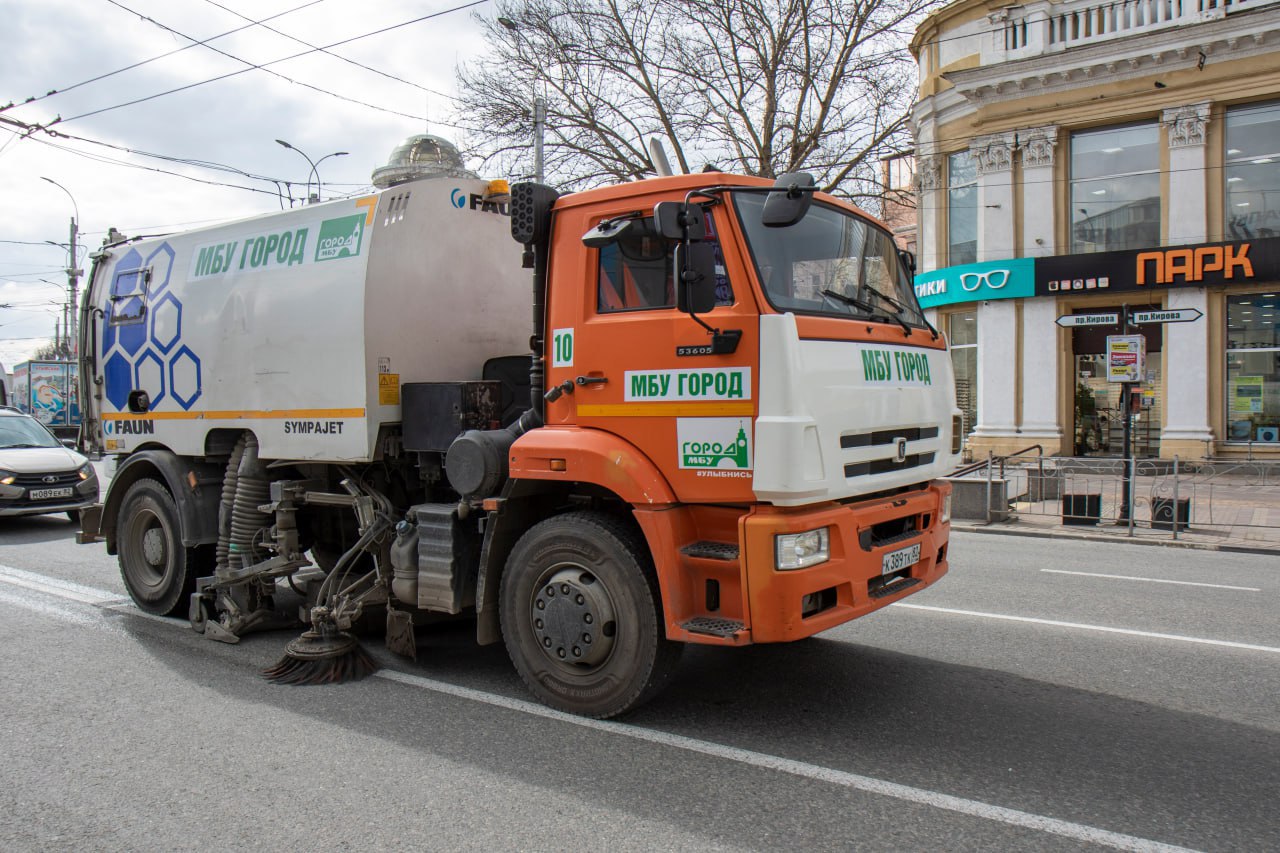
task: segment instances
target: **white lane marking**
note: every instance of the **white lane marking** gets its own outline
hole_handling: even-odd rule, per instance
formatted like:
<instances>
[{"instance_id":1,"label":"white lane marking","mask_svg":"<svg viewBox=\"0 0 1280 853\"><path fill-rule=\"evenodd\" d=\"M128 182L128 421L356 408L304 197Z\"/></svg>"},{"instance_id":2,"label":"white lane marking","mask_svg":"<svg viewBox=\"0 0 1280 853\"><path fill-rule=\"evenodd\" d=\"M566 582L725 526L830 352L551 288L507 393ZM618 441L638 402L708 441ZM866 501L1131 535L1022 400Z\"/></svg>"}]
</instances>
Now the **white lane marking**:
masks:
<instances>
[{"instance_id":1,"label":"white lane marking","mask_svg":"<svg viewBox=\"0 0 1280 853\"><path fill-rule=\"evenodd\" d=\"M570 715L532 702L506 697L385 668L376 673L376 677L464 699L624 737L841 786L852 789L1070 838L1126 851L1184 851L1188 849L1138 837L941 793L762 753L655 730Z\"/></svg>"},{"instance_id":2,"label":"white lane marking","mask_svg":"<svg viewBox=\"0 0 1280 853\"><path fill-rule=\"evenodd\" d=\"M89 612L75 612L70 607L51 603L32 595L26 590L11 592L0 590L0 603L15 606L37 614L72 623L92 627L100 626L102 620Z\"/></svg>"},{"instance_id":3,"label":"white lane marking","mask_svg":"<svg viewBox=\"0 0 1280 853\"><path fill-rule=\"evenodd\" d=\"M374 675L393 682L598 731L836 785L852 789L1117 849L1142 853L1189 853L1189 849L1085 825L798 761L655 730L570 715L535 703L486 692L385 668ZM0 581L78 602L94 596L99 606L117 613L124 610L111 593L0 565ZM157 621L179 626L182 621L152 617ZM129 615L149 615L133 609Z\"/></svg>"},{"instance_id":4,"label":"white lane marking","mask_svg":"<svg viewBox=\"0 0 1280 853\"><path fill-rule=\"evenodd\" d=\"M46 576L0 564L0 581L16 586L53 595L87 604L98 605L111 601L119 600L120 596L108 591L94 588L56 578Z\"/></svg>"},{"instance_id":5,"label":"white lane marking","mask_svg":"<svg viewBox=\"0 0 1280 853\"><path fill-rule=\"evenodd\" d=\"M1279 654L1280 648L1222 640L1209 639L1128 629L1019 616L905 603L899 602L890 607L950 614L1084 630L1182 642Z\"/></svg>"},{"instance_id":6,"label":"white lane marking","mask_svg":"<svg viewBox=\"0 0 1280 853\"><path fill-rule=\"evenodd\" d=\"M1164 579L1096 573L1063 570L1041 569L1040 572L1089 577L1158 583L1243 591L1262 592L1260 588L1225 585L1199 582L1192 582Z\"/></svg>"}]
</instances>

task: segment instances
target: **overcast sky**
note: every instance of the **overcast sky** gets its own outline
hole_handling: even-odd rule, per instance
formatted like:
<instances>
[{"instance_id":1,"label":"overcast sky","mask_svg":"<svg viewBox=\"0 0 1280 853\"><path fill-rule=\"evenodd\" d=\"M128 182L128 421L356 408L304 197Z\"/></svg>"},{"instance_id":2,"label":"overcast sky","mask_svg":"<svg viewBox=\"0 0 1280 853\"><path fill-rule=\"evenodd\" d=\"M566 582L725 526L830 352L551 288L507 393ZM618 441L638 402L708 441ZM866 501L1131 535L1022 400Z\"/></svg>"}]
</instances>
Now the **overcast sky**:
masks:
<instances>
[{"instance_id":1,"label":"overcast sky","mask_svg":"<svg viewBox=\"0 0 1280 853\"><path fill-rule=\"evenodd\" d=\"M294 198L302 198L310 169L302 156L275 143L283 138L315 160L339 150L350 154L325 160L320 168L325 198L368 190L371 173L407 135L429 131L466 145L452 127L455 65L485 59L477 15L497 15L492 1L457 10L468 0L9 0L0 0L0 106L13 102L0 118L48 126L69 136L55 137L38 131L27 138L0 121L0 295L0 311L0 360L9 370L51 337L66 294L66 250L43 242L66 243L74 205L65 192L40 178L49 177L67 189L78 208L83 247L97 248L112 225L129 236L163 233L281 209L274 183L126 152L119 148L226 165L246 173L292 182ZM331 51L374 71L321 52L285 59L312 49L296 40L320 47L355 38ZM190 88L127 106L117 106L181 87ZM198 47L189 45L241 27L248 27ZM251 188L256 191L197 182L188 178ZM87 249L82 248L80 266L88 273ZM236 12L256 21L280 15L255 27ZM127 71L119 69L171 53ZM356 38L392 26L386 33ZM269 62L269 70L248 68Z\"/></svg>"}]
</instances>

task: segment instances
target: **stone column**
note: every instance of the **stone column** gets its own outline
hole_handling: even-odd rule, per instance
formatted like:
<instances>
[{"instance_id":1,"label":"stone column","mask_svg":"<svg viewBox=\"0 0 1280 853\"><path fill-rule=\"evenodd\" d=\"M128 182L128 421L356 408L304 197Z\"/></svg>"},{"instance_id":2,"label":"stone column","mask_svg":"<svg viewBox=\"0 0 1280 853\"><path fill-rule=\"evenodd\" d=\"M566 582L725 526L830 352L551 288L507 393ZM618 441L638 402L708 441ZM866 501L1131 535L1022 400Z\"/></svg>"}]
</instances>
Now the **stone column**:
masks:
<instances>
[{"instance_id":1,"label":"stone column","mask_svg":"<svg viewBox=\"0 0 1280 853\"><path fill-rule=\"evenodd\" d=\"M1022 155L1021 190L1022 245L1020 257L1052 256L1057 253L1055 219L1054 169L1058 130L1057 126L1048 126L1018 131L1019 149Z\"/></svg>"},{"instance_id":2,"label":"stone column","mask_svg":"<svg viewBox=\"0 0 1280 853\"><path fill-rule=\"evenodd\" d=\"M1200 459L1213 449L1210 443L1213 439L1208 416L1209 383L1208 370L1209 353L1208 349L1209 333L1208 298L1204 288L1171 288L1166 295L1168 309L1194 308L1206 315L1193 322L1166 324L1164 331L1164 425L1161 435L1160 454L1162 458Z\"/></svg>"},{"instance_id":3,"label":"stone column","mask_svg":"<svg viewBox=\"0 0 1280 853\"><path fill-rule=\"evenodd\" d=\"M939 267L939 234L940 220L939 211L946 206L946 194L943 188L942 174L944 158L938 155L923 155L916 160L916 172L918 236L917 240L918 272L931 272Z\"/></svg>"},{"instance_id":4,"label":"stone column","mask_svg":"<svg viewBox=\"0 0 1280 853\"><path fill-rule=\"evenodd\" d=\"M975 452L975 459L985 456L989 450L998 454L1019 449L1016 420L1017 357L1017 330L1015 300L1005 299L977 303L977 357L978 377L977 424L968 442Z\"/></svg>"},{"instance_id":5,"label":"stone column","mask_svg":"<svg viewBox=\"0 0 1280 853\"><path fill-rule=\"evenodd\" d=\"M1021 328L1022 349L1021 358L1021 378L1022 404L1020 436L1025 445L1042 444L1046 456L1061 452L1063 435L1059 414L1059 393L1060 375L1056 300L1048 297L1023 300Z\"/></svg>"},{"instance_id":6,"label":"stone column","mask_svg":"<svg viewBox=\"0 0 1280 853\"><path fill-rule=\"evenodd\" d=\"M1207 210L1206 131L1211 105L1205 102L1163 110L1162 122L1166 129L1169 149L1169 174L1167 244L1174 245L1207 242Z\"/></svg>"},{"instance_id":7,"label":"stone column","mask_svg":"<svg viewBox=\"0 0 1280 853\"><path fill-rule=\"evenodd\" d=\"M978 261L1004 260L1014 256L1014 220L1012 174L1014 143L1013 134L998 134L976 138L969 146L976 162L978 191Z\"/></svg>"}]
</instances>

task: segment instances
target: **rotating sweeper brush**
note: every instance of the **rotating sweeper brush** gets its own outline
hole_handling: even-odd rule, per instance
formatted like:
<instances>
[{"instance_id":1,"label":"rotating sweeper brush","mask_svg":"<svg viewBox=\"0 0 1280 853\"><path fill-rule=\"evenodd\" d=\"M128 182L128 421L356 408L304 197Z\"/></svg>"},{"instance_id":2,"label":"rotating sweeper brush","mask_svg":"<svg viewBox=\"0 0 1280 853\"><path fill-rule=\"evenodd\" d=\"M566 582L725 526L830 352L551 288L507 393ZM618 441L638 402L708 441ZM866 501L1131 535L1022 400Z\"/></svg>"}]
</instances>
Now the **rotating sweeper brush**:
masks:
<instances>
[{"instance_id":1,"label":"rotating sweeper brush","mask_svg":"<svg viewBox=\"0 0 1280 853\"><path fill-rule=\"evenodd\" d=\"M291 642L281 660L263 672L264 677L273 682L298 686L342 683L361 679L377 671L379 665L352 635L338 630L329 619L313 619L313 627Z\"/></svg>"}]
</instances>

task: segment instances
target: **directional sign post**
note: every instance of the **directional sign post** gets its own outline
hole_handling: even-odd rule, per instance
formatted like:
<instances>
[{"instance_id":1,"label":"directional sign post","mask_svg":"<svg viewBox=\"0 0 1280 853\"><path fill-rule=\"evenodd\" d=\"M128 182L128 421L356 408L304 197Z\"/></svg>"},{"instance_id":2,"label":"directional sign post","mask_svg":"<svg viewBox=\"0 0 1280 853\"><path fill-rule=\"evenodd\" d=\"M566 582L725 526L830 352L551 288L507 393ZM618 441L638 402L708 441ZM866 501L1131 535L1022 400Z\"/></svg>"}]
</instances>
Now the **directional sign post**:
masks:
<instances>
[{"instance_id":1,"label":"directional sign post","mask_svg":"<svg viewBox=\"0 0 1280 853\"><path fill-rule=\"evenodd\" d=\"M1064 315L1057 318L1055 322L1061 327L1069 328L1098 325L1118 325L1120 316L1116 313L1097 313L1095 314L1086 314Z\"/></svg>"},{"instance_id":2,"label":"directional sign post","mask_svg":"<svg viewBox=\"0 0 1280 853\"><path fill-rule=\"evenodd\" d=\"M1137 324L1194 322L1204 316L1198 309L1169 309L1163 310L1132 311L1130 321Z\"/></svg>"}]
</instances>

